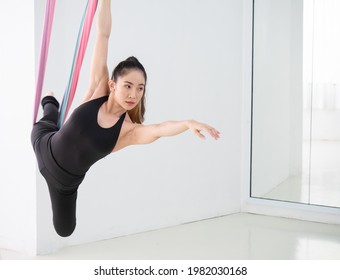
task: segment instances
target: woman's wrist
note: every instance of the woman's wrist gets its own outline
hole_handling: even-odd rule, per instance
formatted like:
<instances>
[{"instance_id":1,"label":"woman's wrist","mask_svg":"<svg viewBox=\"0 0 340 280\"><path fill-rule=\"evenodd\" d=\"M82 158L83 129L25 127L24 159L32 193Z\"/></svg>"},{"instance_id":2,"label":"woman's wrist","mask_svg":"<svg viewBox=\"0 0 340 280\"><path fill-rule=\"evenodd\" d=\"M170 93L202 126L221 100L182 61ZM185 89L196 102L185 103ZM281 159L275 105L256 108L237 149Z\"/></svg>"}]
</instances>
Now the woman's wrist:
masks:
<instances>
[{"instance_id":1,"label":"woman's wrist","mask_svg":"<svg viewBox=\"0 0 340 280\"><path fill-rule=\"evenodd\" d=\"M183 122L185 123L185 124L188 129L189 129L193 121L194 120L187 120Z\"/></svg>"}]
</instances>

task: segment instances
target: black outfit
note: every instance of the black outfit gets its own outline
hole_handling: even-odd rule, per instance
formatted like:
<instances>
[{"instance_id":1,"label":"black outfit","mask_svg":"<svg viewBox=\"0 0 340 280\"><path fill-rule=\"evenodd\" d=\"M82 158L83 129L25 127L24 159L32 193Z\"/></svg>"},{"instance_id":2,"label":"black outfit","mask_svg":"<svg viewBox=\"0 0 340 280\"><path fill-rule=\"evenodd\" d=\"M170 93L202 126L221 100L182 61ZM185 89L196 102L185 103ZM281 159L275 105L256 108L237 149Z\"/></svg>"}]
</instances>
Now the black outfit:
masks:
<instances>
[{"instance_id":1,"label":"black outfit","mask_svg":"<svg viewBox=\"0 0 340 280\"><path fill-rule=\"evenodd\" d=\"M57 125L59 102L52 96L47 96L41 101L44 111L44 115L42 119L33 126L31 137L32 144L36 155L39 169L46 181L48 186L51 200L53 215L53 222L56 232L61 236L65 237L72 234L76 225L76 210L77 190L84 178L86 173L95 162L111 153L117 142L126 113L121 116L116 124L110 128L104 128L100 127L97 121L97 117L99 109L104 102L109 98L106 96L86 102L75 109L67 122L59 129Z\"/></svg>"}]
</instances>

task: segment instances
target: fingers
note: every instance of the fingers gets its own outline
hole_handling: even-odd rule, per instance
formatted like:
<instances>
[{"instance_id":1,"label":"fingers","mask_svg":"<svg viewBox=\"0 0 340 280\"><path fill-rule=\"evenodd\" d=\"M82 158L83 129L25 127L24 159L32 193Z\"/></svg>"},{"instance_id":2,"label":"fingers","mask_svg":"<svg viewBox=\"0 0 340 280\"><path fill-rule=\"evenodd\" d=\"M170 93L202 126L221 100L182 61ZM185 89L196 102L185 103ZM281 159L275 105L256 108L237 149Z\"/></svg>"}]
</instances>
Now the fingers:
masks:
<instances>
[{"instance_id":1,"label":"fingers","mask_svg":"<svg viewBox=\"0 0 340 280\"><path fill-rule=\"evenodd\" d=\"M210 135L210 136L216 140L218 140L220 137L220 132L218 131L214 128L211 127L207 129L207 131Z\"/></svg>"},{"instance_id":2,"label":"fingers","mask_svg":"<svg viewBox=\"0 0 340 280\"><path fill-rule=\"evenodd\" d=\"M218 140L220 137L220 132L217 130L213 128L212 127L212 131L211 134L212 132L212 137L216 140Z\"/></svg>"}]
</instances>

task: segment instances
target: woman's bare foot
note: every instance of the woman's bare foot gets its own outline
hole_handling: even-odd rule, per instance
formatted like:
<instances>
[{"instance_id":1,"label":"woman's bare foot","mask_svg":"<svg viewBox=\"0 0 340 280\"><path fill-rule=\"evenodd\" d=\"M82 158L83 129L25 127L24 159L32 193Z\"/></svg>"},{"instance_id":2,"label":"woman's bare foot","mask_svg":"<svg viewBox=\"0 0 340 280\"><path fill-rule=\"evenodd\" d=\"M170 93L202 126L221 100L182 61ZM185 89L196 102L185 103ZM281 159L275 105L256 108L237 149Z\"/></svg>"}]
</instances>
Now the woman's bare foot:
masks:
<instances>
[{"instance_id":1,"label":"woman's bare foot","mask_svg":"<svg viewBox=\"0 0 340 280\"><path fill-rule=\"evenodd\" d=\"M54 93L51 91L50 91L46 93L46 96L54 96Z\"/></svg>"}]
</instances>

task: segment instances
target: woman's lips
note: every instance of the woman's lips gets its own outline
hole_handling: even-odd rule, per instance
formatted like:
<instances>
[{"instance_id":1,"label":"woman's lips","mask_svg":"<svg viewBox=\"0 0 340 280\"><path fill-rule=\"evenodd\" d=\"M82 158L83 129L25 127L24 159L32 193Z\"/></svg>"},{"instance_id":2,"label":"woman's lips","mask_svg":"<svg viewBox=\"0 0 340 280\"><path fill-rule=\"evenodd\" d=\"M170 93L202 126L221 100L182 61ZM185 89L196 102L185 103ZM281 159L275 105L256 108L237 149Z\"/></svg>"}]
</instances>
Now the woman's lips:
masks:
<instances>
[{"instance_id":1,"label":"woman's lips","mask_svg":"<svg viewBox=\"0 0 340 280\"><path fill-rule=\"evenodd\" d=\"M130 106L136 105L135 104L135 102L127 101L125 102Z\"/></svg>"}]
</instances>

